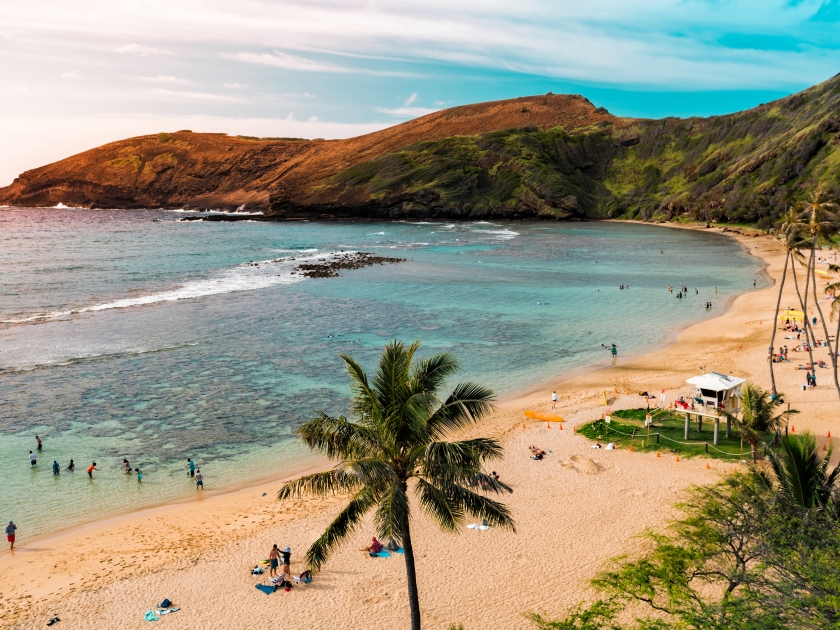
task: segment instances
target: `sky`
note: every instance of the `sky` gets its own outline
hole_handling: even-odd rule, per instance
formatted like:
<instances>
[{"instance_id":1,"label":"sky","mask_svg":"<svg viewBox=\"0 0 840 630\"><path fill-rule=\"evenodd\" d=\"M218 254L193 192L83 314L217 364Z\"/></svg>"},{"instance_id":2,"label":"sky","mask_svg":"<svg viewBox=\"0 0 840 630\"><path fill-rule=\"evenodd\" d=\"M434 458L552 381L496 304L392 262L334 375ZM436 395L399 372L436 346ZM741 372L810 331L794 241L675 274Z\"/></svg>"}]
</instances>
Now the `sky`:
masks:
<instances>
[{"instance_id":1,"label":"sky","mask_svg":"<svg viewBox=\"0 0 840 630\"><path fill-rule=\"evenodd\" d=\"M711 115L729 113L780 98L840 73L840 0L283 0L0 0L0 186L9 184L21 172L120 138L180 129L269 137L342 138L366 133L447 107L545 92L581 94L617 115L640 117Z\"/></svg>"}]
</instances>

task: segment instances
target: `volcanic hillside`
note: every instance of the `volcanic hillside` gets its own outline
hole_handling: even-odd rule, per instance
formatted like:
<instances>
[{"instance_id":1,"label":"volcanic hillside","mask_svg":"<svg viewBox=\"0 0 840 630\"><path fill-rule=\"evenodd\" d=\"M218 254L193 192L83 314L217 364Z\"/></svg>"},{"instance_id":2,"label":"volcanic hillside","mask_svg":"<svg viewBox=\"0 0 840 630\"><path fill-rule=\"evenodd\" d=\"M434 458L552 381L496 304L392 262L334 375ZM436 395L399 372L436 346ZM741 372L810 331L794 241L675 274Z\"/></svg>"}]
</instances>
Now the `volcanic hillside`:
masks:
<instances>
[{"instance_id":1,"label":"volcanic hillside","mask_svg":"<svg viewBox=\"0 0 840 630\"><path fill-rule=\"evenodd\" d=\"M623 122L578 95L547 95L449 108L381 131L345 140L315 140L241 137L184 131L132 138L108 144L22 174L10 186L0 189L0 204L23 206L52 206L60 203L76 206L120 208L149 207L179 207L259 210L310 217L346 209L352 214L364 213L373 195L356 186L338 185L336 177L351 167L417 143L523 127L534 130L562 128L574 131L600 124L612 126Z\"/></svg>"},{"instance_id":2,"label":"volcanic hillside","mask_svg":"<svg viewBox=\"0 0 840 630\"><path fill-rule=\"evenodd\" d=\"M649 120L617 118L580 96L545 95L452 108L358 138L329 141L248 138L186 132L166 133L116 142L28 172L0 191L0 205L52 206L58 203L95 207L179 207L264 210L267 219L324 218L537 218L570 219L617 217L665 218L688 213L698 218L771 224L789 204L819 190L824 196L840 198L840 75L802 92L740 113L707 118Z\"/></svg>"}]
</instances>

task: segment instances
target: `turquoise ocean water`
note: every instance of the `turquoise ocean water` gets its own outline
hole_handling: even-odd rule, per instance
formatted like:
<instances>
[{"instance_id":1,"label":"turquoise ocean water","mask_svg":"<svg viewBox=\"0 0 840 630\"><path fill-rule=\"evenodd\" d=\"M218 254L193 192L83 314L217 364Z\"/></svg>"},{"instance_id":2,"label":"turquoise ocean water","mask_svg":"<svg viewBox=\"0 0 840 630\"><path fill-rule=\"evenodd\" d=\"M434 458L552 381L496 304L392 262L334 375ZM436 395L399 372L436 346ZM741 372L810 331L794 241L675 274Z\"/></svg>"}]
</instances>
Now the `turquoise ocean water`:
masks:
<instances>
[{"instance_id":1,"label":"turquoise ocean water","mask_svg":"<svg viewBox=\"0 0 840 630\"><path fill-rule=\"evenodd\" d=\"M338 223L184 222L180 212L0 208L0 521L16 520L22 540L98 518L194 495L185 473L186 458L193 457L204 472L208 489L219 490L278 475L307 456L291 433L317 406L335 414L348 411L348 387L339 353L350 353L371 369L381 347L390 339L422 339L424 354L448 349L462 360L461 378L484 382L503 396L564 372L609 358L601 344L617 343L621 356L652 346L679 326L716 315L731 296L765 284L758 261L720 234L611 223L456 223L440 222ZM314 260L339 250L372 252L409 259L403 263L342 272L338 279L293 278L291 257ZM142 487L118 470L124 456L145 472ZM45 443L35 468L27 461L37 433ZM690 286L689 298L679 301L665 290L668 284ZM73 457L78 471L52 476L53 459L64 468ZM83 471L94 460L102 470L91 483Z\"/></svg>"}]
</instances>

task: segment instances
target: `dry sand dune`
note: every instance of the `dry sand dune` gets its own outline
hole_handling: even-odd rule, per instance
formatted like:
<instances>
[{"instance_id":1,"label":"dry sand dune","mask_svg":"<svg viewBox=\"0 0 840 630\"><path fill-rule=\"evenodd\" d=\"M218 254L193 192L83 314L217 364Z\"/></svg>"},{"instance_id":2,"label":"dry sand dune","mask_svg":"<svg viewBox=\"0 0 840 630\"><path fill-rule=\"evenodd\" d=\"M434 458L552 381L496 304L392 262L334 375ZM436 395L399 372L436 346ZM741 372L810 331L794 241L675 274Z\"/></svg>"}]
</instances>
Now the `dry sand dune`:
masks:
<instances>
[{"instance_id":1,"label":"dry sand dune","mask_svg":"<svg viewBox=\"0 0 840 630\"><path fill-rule=\"evenodd\" d=\"M661 529L674 513L672 506L690 484L710 483L732 470L733 464L696 458L682 461L623 450L595 450L571 426L599 416L605 388L614 408L639 406L638 391L668 388L670 399L685 388L685 378L697 374L698 366L751 378L766 388L769 384L766 351L775 301L775 288L741 295L723 316L686 328L670 345L638 358L620 358L617 364L554 381L501 403L495 417L468 433L499 435L507 453L495 468L515 492L507 499L517 524L517 532L466 530L459 535L443 534L421 515L413 522L424 627L438 629L462 622L466 630L533 628L525 615L535 611L557 615L588 596L587 582L609 558L634 548L634 536L645 528ZM275 544L293 547L293 572L302 571L301 555L338 509L337 499L277 504L272 497L280 482L122 517L25 545L14 556L0 555L0 620L3 626L21 629L41 627L54 614L62 619L60 627L81 630L117 627L127 630L144 627L143 612L166 596L182 609L156 623L166 628L239 628L295 626L336 630L363 628L386 629L409 627L404 566L400 556L372 559L360 551L372 534L370 522L361 527L309 586L265 596L253 586L259 580L248 571ZM793 362L778 367L777 382L801 415L794 421L797 432L809 428L822 437L831 429L840 406L825 369L816 390L800 391L804 375ZM767 238L739 238L751 252L767 261L770 275L777 278L783 261L779 246ZM550 390L557 389L566 426L529 421L522 429L524 409L548 410ZM531 444L550 452L541 462L529 459ZM795 302L792 291L785 301Z\"/></svg>"}]
</instances>

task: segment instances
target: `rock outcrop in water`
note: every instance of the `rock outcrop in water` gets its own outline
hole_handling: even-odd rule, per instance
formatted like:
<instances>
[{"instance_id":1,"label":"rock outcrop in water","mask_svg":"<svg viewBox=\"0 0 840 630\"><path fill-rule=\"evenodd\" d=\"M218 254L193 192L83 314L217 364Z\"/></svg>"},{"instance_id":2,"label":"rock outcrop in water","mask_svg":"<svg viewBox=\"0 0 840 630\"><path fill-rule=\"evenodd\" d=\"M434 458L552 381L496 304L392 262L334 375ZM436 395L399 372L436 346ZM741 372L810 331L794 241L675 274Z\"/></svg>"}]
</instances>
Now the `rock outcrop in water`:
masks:
<instances>
[{"instance_id":1,"label":"rock outcrop in water","mask_svg":"<svg viewBox=\"0 0 840 630\"><path fill-rule=\"evenodd\" d=\"M546 95L451 108L362 137L334 141L233 137L221 134L165 133L115 142L25 173L0 192L0 204L51 206L59 203L92 207L153 207L264 211L264 215L249 220L445 218L450 219L501 219L670 218L681 213L708 220L772 222L789 204L818 188L840 198L840 75L795 95L739 113L708 118L647 120L618 118L580 96ZM204 220L234 220L241 217L217 215Z\"/></svg>"},{"instance_id":2,"label":"rock outcrop in water","mask_svg":"<svg viewBox=\"0 0 840 630\"><path fill-rule=\"evenodd\" d=\"M295 267L293 272L309 278L330 278L339 276L338 271L357 269L375 265L401 263L406 259L379 256L371 253L364 252L340 253L331 259L310 263L301 264Z\"/></svg>"}]
</instances>

